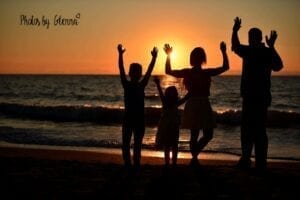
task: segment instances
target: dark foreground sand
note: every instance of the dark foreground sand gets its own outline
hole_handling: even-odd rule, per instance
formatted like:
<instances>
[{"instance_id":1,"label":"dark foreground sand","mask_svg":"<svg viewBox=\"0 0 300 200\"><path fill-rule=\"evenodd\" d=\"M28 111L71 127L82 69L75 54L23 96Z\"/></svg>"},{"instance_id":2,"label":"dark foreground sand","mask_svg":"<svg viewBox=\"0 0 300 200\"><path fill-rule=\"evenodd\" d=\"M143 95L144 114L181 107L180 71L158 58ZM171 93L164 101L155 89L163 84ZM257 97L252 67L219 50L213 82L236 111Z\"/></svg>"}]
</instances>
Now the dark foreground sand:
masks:
<instances>
[{"instance_id":1,"label":"dark foreground sand","mask_svg":"<svg viewBox=\"0 0 300 200\"><path fill-rule=\"evenodd\" d=\"M193 168L188 165L189 160L181 159L177 168L165 170L162 158L142 157L143 166L139 174L133 175L127 172L122 166L121 155L115 154L80 151L60 150L28 149L5 147L0 147L1 187L1 199L124 199L218 199L300 199L300 162L269 162L267 173L258 173L254 170L244 171L235 168L235 161L217 160L203 160L200 167Z\"/></svg>"}]
</instances>

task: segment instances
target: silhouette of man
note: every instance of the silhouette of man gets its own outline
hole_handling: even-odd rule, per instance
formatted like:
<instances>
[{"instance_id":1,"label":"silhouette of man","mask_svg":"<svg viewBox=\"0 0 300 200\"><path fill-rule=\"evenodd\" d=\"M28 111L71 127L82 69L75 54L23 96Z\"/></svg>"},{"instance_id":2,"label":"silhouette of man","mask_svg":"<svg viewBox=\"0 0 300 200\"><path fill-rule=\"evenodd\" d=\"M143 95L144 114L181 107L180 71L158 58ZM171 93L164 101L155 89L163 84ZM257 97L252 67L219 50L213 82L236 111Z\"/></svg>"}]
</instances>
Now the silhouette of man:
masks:
<instances>
[{"instance_id":1,"label":"silhouette of man","mask_svg":"<svg viewBox=\"0 0 300 200\"><path fill-rule=\"evenodd\" d=\"M255 152L255 167L260 170L266 169L267 165L268 137L267 138L266 127L268 107L271 105L271 94L270 90L271 84L271 71L280 71L283 67L282 61L274 46L277 36L276 31L271 31L270 37L266 36L267 48L262 41L262 33L260 29L256 28L251 28L248 33L248 39L249 45L241 45L238 36L238 32L241 26L241 18L235 17L232 35L232 49L236 54L242 58L243 62L242 66L241 89L242 105L241 128L241 139L242 155L239 161L238 166L243 169L249 169L251 166L251 160L250 158L254 144Z\"/></svg>"}]
</instances>

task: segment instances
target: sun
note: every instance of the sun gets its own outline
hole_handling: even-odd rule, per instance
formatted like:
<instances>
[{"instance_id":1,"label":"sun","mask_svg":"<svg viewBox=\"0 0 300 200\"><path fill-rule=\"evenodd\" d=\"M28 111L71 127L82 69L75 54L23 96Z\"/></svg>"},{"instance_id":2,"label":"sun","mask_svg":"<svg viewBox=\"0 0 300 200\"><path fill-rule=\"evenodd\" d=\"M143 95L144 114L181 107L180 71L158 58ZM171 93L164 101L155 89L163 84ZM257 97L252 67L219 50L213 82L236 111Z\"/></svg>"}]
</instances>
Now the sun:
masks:
<instances>
[{"instance_id":1,"label":"sun","mask_svg":"<svg viewBox=\"0 0 300 200\"><path fill-rule=\"evenodd\" d=\"M174 69L180 69L186 67L187 67L189 58L189 54L186 52L188 52L186 47L185 49L184 46L180 45L174 45L173 48L171 55L170 55L172 67Z\"/></svg>"},{"instance_id":2,"label":"sun","mask_svg":"<svg viewBox=\"0 0 300 200\"><path fill-rule=\"evenodd\" d=\"M154 73L159 74L165 74L165 65L167 56L165 52L164 51L164 46L167 42L168 45L169 43L172 48L171 59L171 63L172 69L181 69L187 67L189 64L189 49L188 45L189 45L186 41L177 39L170 39L172 40L164 39L158 39L157 41L153 40L149 41L149 49L154 43L159 49L159 51L157 61L154 69Z\"/></svg>"},{"instance_id":3,"label":"sun","mask_svg":"<svg viewBox=\"0 0 300 200\"><path fill-rule=\"evenodd\" d=\"M177 58L177 53L174 49L170 55L171 60L173 61L177 60L176 56Z\"/></svg>"}]
</instances>

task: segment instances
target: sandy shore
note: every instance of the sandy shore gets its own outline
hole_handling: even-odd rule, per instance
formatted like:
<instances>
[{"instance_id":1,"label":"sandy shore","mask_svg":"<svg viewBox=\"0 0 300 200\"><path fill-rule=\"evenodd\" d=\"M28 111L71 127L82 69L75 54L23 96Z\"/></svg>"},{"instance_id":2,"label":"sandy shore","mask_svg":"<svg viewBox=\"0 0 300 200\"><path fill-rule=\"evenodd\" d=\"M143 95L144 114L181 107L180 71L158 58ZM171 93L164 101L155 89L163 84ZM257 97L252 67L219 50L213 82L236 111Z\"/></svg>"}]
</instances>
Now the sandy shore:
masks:
<instances>
[{"instance_id":1,"label":"sandy shore","mask_svg":"<svg viewBox=\"0 0 300 200\"><path fill-rule=\"evenodd\" d=\"M300 199L300 162L272 161L268 162L268 172L258 174L255 170L245 171L240 170L235 167L236 160L202 159L200 167L193 168L188 165L189 159L180 157L178 167L173 169L164 169L162 157L143 156L142 161L143 166L139 174L133 176L123 169L121 155L117 153L70 150L24 148L6 147L0 147L1 173L1 190L2 196L6 195L6 199L55 199L156 199L160 198L167 199Z\"/></svg>"}]
</instances>

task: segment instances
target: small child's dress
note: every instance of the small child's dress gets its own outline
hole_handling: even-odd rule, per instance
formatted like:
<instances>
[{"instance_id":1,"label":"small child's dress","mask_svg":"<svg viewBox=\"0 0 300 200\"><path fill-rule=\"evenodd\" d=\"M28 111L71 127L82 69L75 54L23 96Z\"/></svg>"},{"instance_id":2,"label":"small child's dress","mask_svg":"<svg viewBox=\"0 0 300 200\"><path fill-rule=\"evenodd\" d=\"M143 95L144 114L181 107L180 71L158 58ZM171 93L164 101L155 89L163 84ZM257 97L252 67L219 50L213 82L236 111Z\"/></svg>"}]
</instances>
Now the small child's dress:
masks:
<instances>
[{"instance_id":1,"label":"small child's dress","mask_svg":"<svg viewBox=\"0 0 300 200\"><path fill-rule=\"evenodd\" d=\"M156 148L161 149L164 147L172 147L178 145L179 136L180 118L180 114L177 105L172 105L174 106L163 106L163 111L158 125L158 129L156 135L156 141L155 139L156 144Z\"/></svg>"}]
</instances>

